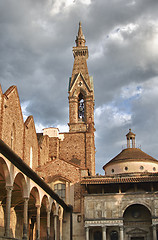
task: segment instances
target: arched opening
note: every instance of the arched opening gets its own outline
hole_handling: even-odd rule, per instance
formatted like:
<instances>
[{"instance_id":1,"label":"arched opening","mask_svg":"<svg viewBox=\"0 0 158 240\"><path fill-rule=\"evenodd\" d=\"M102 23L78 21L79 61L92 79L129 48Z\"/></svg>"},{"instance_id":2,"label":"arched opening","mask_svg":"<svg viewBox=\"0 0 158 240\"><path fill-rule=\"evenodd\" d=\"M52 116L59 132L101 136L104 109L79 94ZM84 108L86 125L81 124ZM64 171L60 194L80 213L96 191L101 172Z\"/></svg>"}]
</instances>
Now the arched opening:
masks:
<instances>
[{"instance_id":1,"label":"arched opening","mask_svg":"<svg viewBox=\"0 0 158 240\"><path fill-rule=\"evenodd\" d=\"M80 93L78 97L78 119L82 121L86 120L85 119L85 104L84 97L82 93Z\"/></svg>"},{"instance_id":2,"label":"arched opening","mask_svg":"<svg viewBox=\"0 0 158 240\"><path fill-rule=\"evenodd\" d=\"M58 225L59 239L62 239L63 237L63 210L59 205L58 214Z\"/></svg>"},{"instance_id":3,"label":"arched opening","mask_svg":"<svg viewBox=\"0 0 158 240\"><path fill-rule=\"evenodd\" d=\"M34 240L36 239L37 225L37 206L40 205L39 191L38 190L36 187L33 187L30 193L29 202L28 202L29 224L29 240Z\"/></svg>"},{"instance_id":4,"label":"arched opening","mask_svg":"<svg viewBox=\"0 0 158 240\"><path fill-rule=\"evenodd\" d=\"M10 173L9 172L8 167L6 163L3 159L4 158L0 158L0 236L3 236L4 234L5 218L6 202L7 193L6 188L6 184L11 185Z\"/></svg>"},{"instance_id":5,"label":"arched opening","mask_svg":"<svg viewBox=\"0 0 158 240\"><path fill-rule=\"evenodd\" d=\"M125 233L128 237L128 239L133 240L143 240L147 239L147 236L150 236L149 239L152 239L151 224L152 223L151 214L148 208L145 206L141 204L135 204L128 206L124 213L123 217L124 223L124 227Z\"/></svg>"},{"instance_id":6,"label":"arched opening","mask_svg":"<svg viewBox=\"0 0 158 240\"><path fill-rule=\"evenodd\" d=\"M57 217L57 209L55 201L54 203L53 201L51 209L50 222L50 227L51 225L50 232L50 239L55 239L55 234L57 237L57 231L56 233L57 225L56 219Z\"/></svg>"},{"instance_id":7,"label":"arched opening","mask_svg":"<svg viewBox=\"0 0 158 240\"><path fill-rule=\"evenodd\" d=\"M12 233L15 238L19 238L21 239L23 235L23 224L24 206L24 200L23 195L27 196L27 190L25 178L23 174L22 173L18 173L15 178L14 181L12 194L11 211L11 223Z\"/></svg>"},{"instance_id":8,"label":"arched opening","mask_svg":"<svg viewBox=\"0 0 158 240\"><path fill-rule=\"evenodd\" d=\"M48 231L47 227L48 227L47 219L48 221L47 214L50 214L49 209L49 203L48 198L45 194L42 200L41 207L40 216L41 222L40 226L41 224L40 231L40 238L41 240L48 239L50 237L50 233L48 237Z\"/></svg>"}]
</instances>

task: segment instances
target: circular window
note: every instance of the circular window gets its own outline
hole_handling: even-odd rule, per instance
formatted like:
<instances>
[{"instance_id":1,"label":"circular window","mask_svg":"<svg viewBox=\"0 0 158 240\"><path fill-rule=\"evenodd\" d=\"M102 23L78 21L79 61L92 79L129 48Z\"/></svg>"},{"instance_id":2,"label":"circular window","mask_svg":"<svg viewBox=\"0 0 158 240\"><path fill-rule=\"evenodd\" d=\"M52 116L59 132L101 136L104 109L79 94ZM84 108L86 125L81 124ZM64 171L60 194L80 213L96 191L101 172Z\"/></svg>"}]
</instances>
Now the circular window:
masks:
<instances>
[{"instance_id":1,"label":"circular window","mask_svg":"<svg viewBox=\"0 0 158 240\"><path fill-rule=\"evenodd\" d=\"M125 168L126 172L128 169L127 165Z\"/></svg>"},{"instance_id":2,"label":"circular window","mask_svg":"<svg viewBox=\"0 0 158 240\"><path fill-rule=\"evenodd\" d=\"M156 171L156 169L157 168L153 167L153 171Z\"/></svg>"},{"instance_id":3,"label":"circular window","mask_svg":"<svg viewBox=\"0 0 158 240\"><path fill-rule=\"evenodd\" d=\"M142 166L140 166L140 170L143 170L145 168Z\"/></svg>"},{"instance_id":4,"label":"circular window","mask_svg":"<svg viewBox=\"0 0 158 240\"><path fill-rule=\"evenodd\" d=\"M112 169L111 172L114 173L114 169Z\"/></svg>"}]
</instances>

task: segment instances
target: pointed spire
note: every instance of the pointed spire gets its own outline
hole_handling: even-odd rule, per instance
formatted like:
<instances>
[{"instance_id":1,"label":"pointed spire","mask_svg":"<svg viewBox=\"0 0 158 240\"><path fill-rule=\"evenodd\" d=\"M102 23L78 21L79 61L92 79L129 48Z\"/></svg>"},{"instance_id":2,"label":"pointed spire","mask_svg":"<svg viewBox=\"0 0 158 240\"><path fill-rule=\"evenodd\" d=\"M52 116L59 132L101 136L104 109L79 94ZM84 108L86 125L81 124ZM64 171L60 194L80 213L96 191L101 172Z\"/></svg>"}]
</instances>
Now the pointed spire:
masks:
<instances>
[{"instance_id":1,"label":"pointed spire","mask_svg":"<svg viewBox=\"0 0 158 240\"><path fill-rule=\"evenodd\" d=\"M76 47L82 46L80 47L85 46L85 43L86 41L84 36L82 30L81 22L79 22L78 36L76 36Z\"/></svg>"},{"instance_id":2,"label":"pointed spire","mask_svg":"<svg viewBox=\"0 0 158 240\"><path fill-rule=\"evenodd\" d=\"M78 38L84 38L85 39L84 35L83 34L82 29L81 22L79 22L79 27L78 34Z\"/></svg>"}]
</instances>

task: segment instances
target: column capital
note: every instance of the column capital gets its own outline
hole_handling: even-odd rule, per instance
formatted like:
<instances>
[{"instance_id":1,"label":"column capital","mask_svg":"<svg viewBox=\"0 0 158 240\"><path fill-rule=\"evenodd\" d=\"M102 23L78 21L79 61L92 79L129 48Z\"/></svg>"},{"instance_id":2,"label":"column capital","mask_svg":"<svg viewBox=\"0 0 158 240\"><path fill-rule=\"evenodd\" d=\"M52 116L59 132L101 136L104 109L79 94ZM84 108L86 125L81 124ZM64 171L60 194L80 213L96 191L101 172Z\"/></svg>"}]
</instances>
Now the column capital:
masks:
<instances>
[{"instance_id":1,"label":"column capital","mask_svg":"<svg viewBox=\"0 0 158 240\"><path fill-rule=\"evenodd\" d=\"M29 197L23 197L24 202L25 201L29 201Z\"/></svg>"},{"instance_id":2,"label":"column capital","mask_svg":"<svg viewBox=\"0 0 158 240\"><path fill-rule=\"evenodd\" d=\"M13 185L10 186L6 185L5 187L7 191L12 191L13 189Z\"/></svg>"},{"instance_id":3,"label":"column capital","mask_svg":"<svg viewBox=\"0 0 158 240\"><path fill-rule=\"evenodd\" d=\"M105 231L106 231L107 226L102 226L102 230Z\"/></svg>"},{"instance_id":4,"label":"column capital","mask_svg":"<svg viewBox=\"0 0 158 240\"><path fill-rule=\"evenodd\" d=\"M46 208L47 215L48 214L52 213L50 212L52 211L48 208Z\"/></svg>"},{"instance_id":5,"label":"column capital","mask_svg":"<svg viewBox=\"0 0 158 240\"><path fill-rule=\"evenodd\" d=\"M42 206L39 204L35 204L36 209L37 208L40 208Z\"/></svg>"}]
</instances>

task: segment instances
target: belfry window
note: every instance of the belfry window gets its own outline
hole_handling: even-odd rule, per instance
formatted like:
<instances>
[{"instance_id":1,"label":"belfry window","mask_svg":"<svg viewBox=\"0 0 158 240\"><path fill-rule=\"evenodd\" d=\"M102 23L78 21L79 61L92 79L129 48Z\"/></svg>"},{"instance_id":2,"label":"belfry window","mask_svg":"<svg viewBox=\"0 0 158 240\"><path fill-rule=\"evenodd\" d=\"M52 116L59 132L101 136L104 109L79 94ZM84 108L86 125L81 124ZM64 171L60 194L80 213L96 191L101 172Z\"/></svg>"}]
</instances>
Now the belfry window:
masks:
<instances>
[{"instance_id":1,"label":"belfry window","mask_svg":"<svg viewBox=\"0 0 158 240\"><path fill-rule=\"evenodd\" d=\"M78 103L78 119L84 121L85 107L84 103L84 99L82 93L79 94Z\"/></svg>"}]
</instances>

